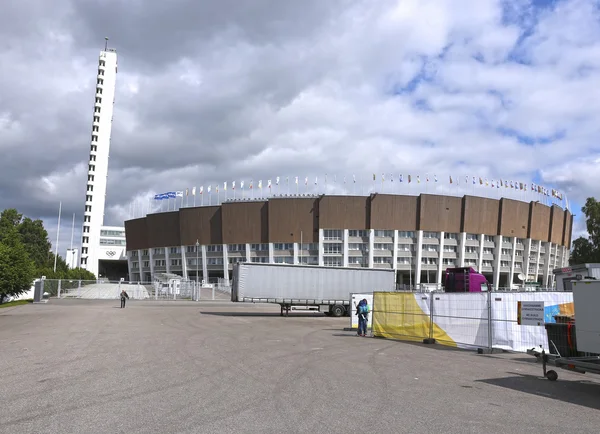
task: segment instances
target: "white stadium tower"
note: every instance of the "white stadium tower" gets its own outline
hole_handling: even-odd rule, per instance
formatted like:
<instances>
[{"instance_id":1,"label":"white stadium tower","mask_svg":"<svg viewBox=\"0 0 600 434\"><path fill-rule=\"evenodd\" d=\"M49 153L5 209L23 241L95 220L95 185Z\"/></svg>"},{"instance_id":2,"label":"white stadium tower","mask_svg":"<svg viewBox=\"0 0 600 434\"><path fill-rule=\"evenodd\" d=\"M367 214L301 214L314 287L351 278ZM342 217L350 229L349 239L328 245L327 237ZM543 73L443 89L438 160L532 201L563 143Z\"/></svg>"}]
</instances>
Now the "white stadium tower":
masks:
<instances>
[{"instance_id":1,"label":"white stadium tower","mask_svg":"<svg viewBox=\"0 0 600 434\"><path fill-rule=\"evenodd\" d=\"M108 48L105 44L105 49L100 52L95 90L95 97L90 149L83 225L82 229L81 266L94 274L99 278L118 279L127 277L127 265L124 227L113 227L103 226L107 185L110 146L117 73L117 55L116 50Z\"/></svg>"}]
</instances>

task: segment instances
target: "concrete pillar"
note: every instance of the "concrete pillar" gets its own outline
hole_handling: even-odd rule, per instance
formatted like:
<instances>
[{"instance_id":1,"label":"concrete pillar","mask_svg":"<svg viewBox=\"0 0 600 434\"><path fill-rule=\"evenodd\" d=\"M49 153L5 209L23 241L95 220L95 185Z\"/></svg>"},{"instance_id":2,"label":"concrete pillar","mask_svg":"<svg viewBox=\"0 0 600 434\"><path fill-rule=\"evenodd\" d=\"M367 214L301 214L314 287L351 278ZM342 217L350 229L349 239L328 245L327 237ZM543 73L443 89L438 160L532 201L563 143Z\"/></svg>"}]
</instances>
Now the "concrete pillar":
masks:
<instances>
[{"instance_id":1,"label":"concrete pillar","mask_svg":"<svg viewBox=\"0 0 600 434\"><path fill-rule=\"evenodd\" d=\"M493 268L493 289L498 291L499 286L500 276L501 256L503 239L502 235L497 235L495 239L495 254Z\"/></svg>"},{"instance_id":2,"label":"concrete pillar","mask_svg":"<svg viewBox=\"0 0 600 434\"><path fill-rule=\"evenodd\" d=\"M445 232L441 231L443 232L440 232L440 238L439 247L438 266L436 282L440 286L442 282L443 270L444 270L443 265L443 254L445 239Z\"/></svg>"},{"instance_id":3,"label":"concrete pillar","mask_svg":"<svg viewBox=\"0 0 600 434\"><path fill-rule=\"evenodd\" d=\"M343 267L348 267L349 265L349 230L344 228L343 233L343 258L342 256L343 262Z\"/></svg>"},{"instance_id":4,"label":"concrete pillar","mask_svg":"<svg viewBox=\"0 0 600 434\"><path fill-rule=\"evenodd\" d=\"M537 282L538 280L539 272L540 270L539 263L541 255L541 247L542 245L541 240L537 240L539 241L533 241L538 244L537 245L537 249L535 263L535 270L534 277Z\"/></svg>"},{"instance_id":5,"label":"concrete pillar","mask_svg":"<svg viewBox=\"0 0 600 434\"><path fill-rule=\"evenodd\" d=\"M274 260L274 243L268 243L268 253L269 263L271 264L275 263Z\"/></svg>"},{"instance_id":6,"label":"concrete pillar","mask_svg":"<svg viewBox=\"0 0 600 434\"><path fill-rule=\"evenodd\" d=\"M397 267L398 257L398 230L394 230L393 237L393 267L394 271L397 271L398 265Z\"/></svg>"},{"instance_id":7,"label":"concrete pillar","mask_svg":"<svg viewBox=\"0 0 600 434\"><path fill-rule=\"evenodd\" d=\"M201 248L201 252L202 258L201 257L202 263L202 278L200 279L200 283L203 279L204 280L208 283L208 277L209 277L207 265L207 256L206 251L207 253L206 245L201 245L200 248Z\"/></svg>"},{"instance_id":8,"label":"concrete pillar","mask_svg":"<svg viewBox=\"0 0 600 434\"><path fill-rule=\"evenodd\" d=\"M319 236L318 257L318 265L323 267L324 263L324 231L323 229L319 229Z\"/></svg>"},{"instance_id":9,"label":"concrete pillar","mask_svg":"<svg viewBox=\"0 0 600 434\"><path fill-rule=\"evenodd\" d=\"M524 265L523 268L523 273L525 276L527 281L527 276L529 276L529 268L531 252L532 240L529 238L525 240L524 256L523 261Z\"/></svg>"},{"instance_id":10,"label":"concrete pillar","mask_svg":"<svg viewBox=\"0 0 600 434\"><path fill-rule=\"evenodd\" d=\"M186 246L180 246L181 252L182 270L182 274L184 278L184 279L189 280L188 270Z\"/></svg>"},{"instance_id":11,"label":"concrete pillar","mask_svg":"<svg viewBox=\"0 0 600 434\"><path fill-rule=\"evenodd\" d=\"M164 248L165 258L165 265L166 273L170 273L170 247L166 247Z\"/></svg>"},{"instance_id":12,"label":"concrete pillar","mask_svg":"<svg viewBox=\"0 0 600 434\"><path fill-rule=\"evenodd\" d=\"M223 274L224 278L228 283L229 279L229 270L228 253L228 249L227 244L223 244L222 246L223 252L222 250L223 264Z\"/></svg>"},{"instance_id":13,"label":"concrete pillar","mask_svg":"<svg viewBox=\"0 0 600 434\"><path fill-rule=\"evenodd\" d=\"M517 245L517 237L513 237L512 249L511 256L511 263L508 282L509 288L509 289L512 288L513 282L514 282L515 266L516 249Z\"/></svg>"},{"instance_id":14,"label":"concrete pillar","mask_svg":"<svg viewBox=\"0 0 600 434\"><path fill-rule=\"evenodd\" d=\"M484 243L485 235L483 234L479 234L479 246L478 265L478 272L482 274L483 251L484 249Z\"/></svg>"},{"instance_id":15,"label":"concrete pillar","mask_svg":"<svg viewBox=\"0 0 600 434\"><path fill-rule=\"evenodd\" d=\"M151 281L153 281L155 273L153 249L151 248L152 249L148 249L149 258L150 266L150 271L151 277L150 275Z\"/></svg>"},{"instance_id":16,"label":"concrete pillar","mask_svg":"<svg viewBox=\"0 0 600 434\"><path fill-rule=\"evenodd\" d=\"M420 286L421 282L422 258L423 231L419 230L417 234L416 259L414 284Z\"/></svg>"},{"instance_id":17,"label":"concrete pillar","mask_svg":"<svg viewBox=\"0 0 600 434\"><path fill-rule=\"evenodd\" d=\"M465 265L465 252L466 236L466 232L462 232L459 237L458 254L458 267L464 267Z\"/></svg>"},{"instance_id":18,"label":"concrete pillar","mask_svg":"<svg viewBox=\"0 0 600 434\"><path fill-rule=\"evenodd\" d=\"M299 243L294 243L293 246L293 263L295 264L299 264Z\"/></svg>"},{"instance_id":19,"label":"concrete pillar","mask_svg":"<svg viewBox=\"0 0 600 434\"><path fill-rule=\"evenodd\" d=\"M368 254L368 267L373 269L374 265L374 229L369 229L368 233L369 237L368 248L369 249Z\"/></svg>"},{"instance_id":20,"label":"concrete pillar","mask_svg":"<svg viewBox=\"0 0 600 434\"><path fill-rule=\"evenodd\" d=\"M544 261L543 272L542 270L543 275L542 286L549 287L549 277L551 273L551 265L550 261L552 248L552 242L548 242L544 243L546 250L544 256L545 263Z\"/></svg>"},{"instance_id":21,"label":"concrete pillar","mask_svg":"<svg viewBox=\"0 0 600 434\"><path fill-rule=\"evenodd\" d=\"M134 281L133 276L133 269L132 265L133 259L132 257L133 251L128 251L130 252L126 252L127 257L128 275L128 280L130 281Z\"/></svg>"}]
</instances>

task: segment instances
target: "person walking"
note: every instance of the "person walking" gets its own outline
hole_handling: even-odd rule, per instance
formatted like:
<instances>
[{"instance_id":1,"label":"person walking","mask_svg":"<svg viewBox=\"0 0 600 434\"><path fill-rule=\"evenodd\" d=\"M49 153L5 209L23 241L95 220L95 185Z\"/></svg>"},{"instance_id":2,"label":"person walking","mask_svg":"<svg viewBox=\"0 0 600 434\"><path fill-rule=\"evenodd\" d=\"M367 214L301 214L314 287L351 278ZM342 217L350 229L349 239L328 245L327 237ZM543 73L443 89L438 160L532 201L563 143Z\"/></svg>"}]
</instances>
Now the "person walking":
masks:
<instances>
[{"instance_id":1,"label":"person walking","mask_svg":"<svg viewBox=\"0 0 600 434\"><path fill-rule=\"evenodd\" d=\"M366 299L362 299L357 306L358 326L358 336L366 336L367 329L368 313L369 307Z\"/></svg>"},{"instance_id":2,"label":"person walking","mask_svg":"<svg viewBox=\"0 0 600 434\"><path fill-rule=\"evenodd\" d=\"M128 300L129 298L129 296L125 290L123 289L121 292L120 296L121 302L121 308L125 308L127 298Z\"/></svg>"}]
</instances>

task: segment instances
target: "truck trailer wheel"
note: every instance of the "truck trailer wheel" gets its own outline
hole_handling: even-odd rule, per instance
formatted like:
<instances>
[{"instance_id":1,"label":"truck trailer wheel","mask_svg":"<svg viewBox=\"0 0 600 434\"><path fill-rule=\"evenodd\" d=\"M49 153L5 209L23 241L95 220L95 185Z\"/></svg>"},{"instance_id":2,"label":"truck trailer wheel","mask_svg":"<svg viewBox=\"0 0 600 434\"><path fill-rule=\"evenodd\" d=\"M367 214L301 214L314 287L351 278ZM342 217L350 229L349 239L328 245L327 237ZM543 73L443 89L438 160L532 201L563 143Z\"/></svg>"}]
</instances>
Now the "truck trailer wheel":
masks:
<instances>
[{"instance_id":1,"label":"truck trailer wheel","mask_svg":"<svg viewBox=\"0 0 600 434\"><path fill-rule=\"evenodd\" d=\"M334 305L331 309L331 314L335 317L340 317L344 315L346 311L345 307L341 305Z\"/></svg>"}]
</instances>

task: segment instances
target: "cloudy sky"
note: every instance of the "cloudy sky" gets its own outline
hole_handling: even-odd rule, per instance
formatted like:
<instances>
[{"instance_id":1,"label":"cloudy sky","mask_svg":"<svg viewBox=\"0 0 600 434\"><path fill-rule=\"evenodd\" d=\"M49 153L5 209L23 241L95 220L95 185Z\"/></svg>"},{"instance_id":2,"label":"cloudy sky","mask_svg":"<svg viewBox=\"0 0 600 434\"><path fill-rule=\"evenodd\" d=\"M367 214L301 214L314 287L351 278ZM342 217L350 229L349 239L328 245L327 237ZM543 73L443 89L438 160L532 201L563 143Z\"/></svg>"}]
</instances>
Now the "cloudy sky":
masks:
<instances>
[{"instance_id":1,"label":"cloudy sky","mask_svg":"<svg viewBox=\"0 0 600 434\"><path fill-rule=\"evenodd\" d=\"M72 213L77 213L77 240L82 217L98 55L107 35L119 56L119 62L105 223L119 225L131 215L131 202L144 203L155 193L236 180L263 180L298 176L322 179L328 172L330 192L343 189L332 185L332 176L368 177L375 173L437 175L446 182L450 174L536 182L565 191L576 214L587 196L597 195L600 178L600 8L598 0L376 0L251 0L247 1L177 0L20 0L0 13L0 150L0 208L15 207L30 216L44 218L53 240L59 201L63 203L61 251L68 246Z\"/></svg>"}]
</instances>

